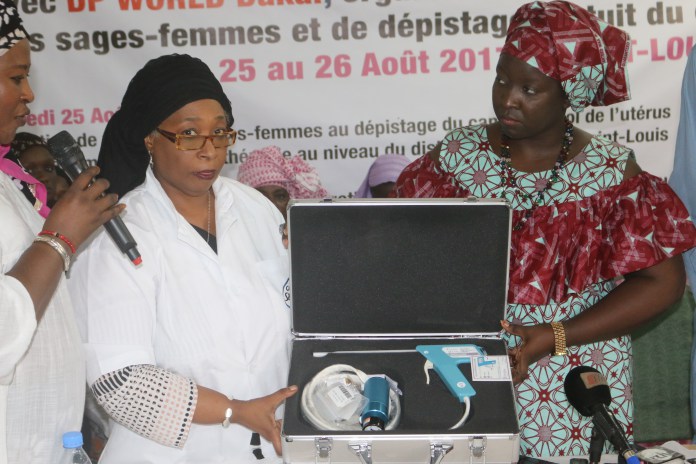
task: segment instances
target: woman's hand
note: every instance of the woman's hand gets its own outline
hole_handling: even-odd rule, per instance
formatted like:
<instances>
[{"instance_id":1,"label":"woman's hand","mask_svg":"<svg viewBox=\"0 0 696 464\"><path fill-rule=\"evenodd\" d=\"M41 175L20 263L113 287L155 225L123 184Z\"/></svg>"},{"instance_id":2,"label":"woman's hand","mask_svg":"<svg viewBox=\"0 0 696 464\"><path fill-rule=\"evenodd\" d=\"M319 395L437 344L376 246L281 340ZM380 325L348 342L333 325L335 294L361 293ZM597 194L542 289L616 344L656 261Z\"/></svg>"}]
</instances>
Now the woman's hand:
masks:
<instances>
[{"instance_id":1,"label":"woman's hand","mask_svg":"<svg viewBox=\"0 0 696 464\"><path fill-rule=\"evenodd\" d=\"M103 179L92 181L99 171L99 167L90 167L77 177L74 183L52 209L43 226L44 230L62 234L77 248L85 241L94 230L123 211L126 205L117 205L117 195L104 193L110 183ZM48 304L57 286L64 269L64 262L60 255L45 244L31 244L7 274L19 280L27 290L33 302L37 320L41 319Z\"/></svg>"},{"instance_id":2,"label":"woman's hand","mask_svg":"<svg viewBox=\"0 0 696 464\"><path fill-rule=\"evenodd\" d=\"M78 248L98 227L119 214L125 209L125 205L116 205L118 199L116 194L107 194L106 190L109 186L109 182L104 179L93 179L99 172L99 168L94 166L87 169L78 176L70 187L55 205L45 222L44 229L57 232L66 236Z\"/></svg>"},{"instance_id":3,"label":"woman's hand","mask_svg":"<svg viewBox=\"0 0 696 464\"><path fill-rule=\"evenodd\" d=\"M521 343L516 347L509 351L509 355L511 364L514 384L518 384L528 378L528 370L530 365L550 354L554 348L554 341L553 330L549 324L542 324L530 326L524 326L510 323L504 320L500 324L506 332L521 338Z\"/></svg>"},{"instance_id":4,"label":"woman's hand","mask_svg":"<svg viewBox=\"0 0 696 464\"><path fill-rule=\"evenodd\" d=\"M264 438L272 443L277 454L280 456L282 451L280 433L282 421L275 419L275 411L286 399L294 395L298 390L297 386L291 386L279 390L274 393L267 396L246 401L236 400L232 400L233 413L232 422L237 423L259 433Z\"/></svg>"}]
</instances>

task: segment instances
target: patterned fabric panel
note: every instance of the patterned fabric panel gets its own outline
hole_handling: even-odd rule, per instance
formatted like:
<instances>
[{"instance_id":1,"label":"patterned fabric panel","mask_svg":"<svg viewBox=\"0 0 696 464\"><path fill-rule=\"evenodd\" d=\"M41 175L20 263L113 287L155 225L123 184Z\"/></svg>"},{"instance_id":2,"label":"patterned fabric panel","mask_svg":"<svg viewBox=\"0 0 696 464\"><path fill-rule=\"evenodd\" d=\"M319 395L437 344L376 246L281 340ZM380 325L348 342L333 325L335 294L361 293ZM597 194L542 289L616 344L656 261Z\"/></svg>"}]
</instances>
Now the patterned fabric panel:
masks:
<instances>
[{"instance_id":1,"label":"patterned fabric panel","mask_svg":"<svg viewBox=\"0 0 696 464\"><path fill-rule=\"evenodd\" d=\"M506 198L514 209L528 209L532 207L531 201L525 199L517 193L517 189L503 185L501 159L492 151L485 126L480 125L458 129L451 132L444 138L440 159L443 169L453 174L457 181L475 197ZM543 198L543 205L579 200L593 195L604 189L619 184L623 178L626 162L633 152L628 148L600 137L596 137L559 172L560 177ZM544 188L552 171L542 171L534 173L526 173L512 169L516 177L519 188L530 195Z\"/></svg>"},{"instance_id":2,"label":"patterned fabric panel","mask_svg":"<svg viewBox=\"0 0 696 464\"><path fill-rule=\"evenodd\" d=\"M413 162L403 170L391 195L397 198L463 198L472 195L458 183L453 175L442 170L437 162L436 162L426 155Z\"/></svg>"},{"instance_id":3,"label":"patterned fabric panel","mask_svg":"<svg viewBox=\"0 0 696 464\"><path fill-rule=\"evenodd\" d=\"M517 411L521 432L521 454L528 456L566 456L587 454L589 450L589 439L593 428L591 420L580 415L566 400L563 382L571 368L582 365L593 367L606 376L612 399L610 408L630 439L633 433L633 417L631 355L631 337L625 336L616 339L579 346L569 347L567 356L548 356L540 360L529 369L529 378L516 386ZM531 325L572 318L599 301L615 287L613 281L592 285L582 293L573 295L562 304L536 305L513 304L508 306L506 319L516 324ZM519 344L519 338L502 333L510 349Z\"/></svg>"},{"instance_id":4,"label":"patterned fabric panel","mask_svg":"<svg viewBox=\"0 0 696 464\"><path fill-rule=\"evenodd\" d=\"M101 376L91 387L97 401L112 419L132 431L138 434L163 445L183 449L191 426L198 395L197 387L192 380L152 365L138 365L124 368Z\"/></svg>"}]
</instances>

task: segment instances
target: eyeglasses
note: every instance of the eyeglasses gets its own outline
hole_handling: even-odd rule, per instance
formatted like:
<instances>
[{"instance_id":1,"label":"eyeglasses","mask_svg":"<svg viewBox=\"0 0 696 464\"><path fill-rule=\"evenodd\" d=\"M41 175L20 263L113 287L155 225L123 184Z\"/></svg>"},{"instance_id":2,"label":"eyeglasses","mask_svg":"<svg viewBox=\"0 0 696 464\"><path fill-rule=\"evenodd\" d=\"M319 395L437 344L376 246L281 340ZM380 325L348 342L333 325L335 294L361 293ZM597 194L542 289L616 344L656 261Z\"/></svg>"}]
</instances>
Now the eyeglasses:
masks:
<instances>
[{"instance_id":1,"label":"eyeglasses","mask_svg":"<svg viewBox=\"0 0 696 464\"><path fill-rule=\"evenodd\" d=\"M210 135L185 135L177 134L157 128L156 131L170 141L173 142L178 150L198 150L204 147L205 143L210 140L215 148L224 148L232 145L236 142L237 132L233 130L226 131L222 133Z\"/></svg>"}]
</instances>

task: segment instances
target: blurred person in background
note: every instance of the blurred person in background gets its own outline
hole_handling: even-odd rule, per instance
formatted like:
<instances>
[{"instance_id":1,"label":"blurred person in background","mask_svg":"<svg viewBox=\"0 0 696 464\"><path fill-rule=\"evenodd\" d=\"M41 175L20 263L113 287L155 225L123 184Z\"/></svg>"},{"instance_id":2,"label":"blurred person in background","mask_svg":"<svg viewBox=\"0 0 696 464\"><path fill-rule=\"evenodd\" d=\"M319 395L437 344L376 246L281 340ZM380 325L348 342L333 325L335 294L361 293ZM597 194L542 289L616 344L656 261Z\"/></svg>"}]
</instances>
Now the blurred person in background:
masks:
<instances>
[{"instance_id":1,"label":"blurred person in background","mask_svg":"<svg viewBox=\"0 0 696 464\"><path fill-rule=\"evenodd\" d=\"M57 188L58 176L56 162L45 140L41 136L26 132L18 132L11 144L11 151L17 158L24 169L43 184L46 188L47 192L47 206L52 207L58 199ZM62 189L63 194L66 189Z\"/></svg>"},{"instance_id":2,"label":"blurred person in background","mask_svg":"<svg viewBox=\"0 0 696 464\"><path fill-rule=\"evenodd\" d=\"M322 185L316 169L298 155L285 158L278 146L270 146L261 149L252 151L247 159L240 165L237 177L239 181L256 189L269 199L286 218L289 199L319 199L329 196L328 192Z\"/></svg>"},{"instance_id":3,"label":"blurred person in background","mask_svg":"<svg viewBox=\"0 0 696 464\"><path fill-rule=\"evenodd\" d=\"M395 185L396 181L403 170L411 161L405 156L396 154L387 154L377 157L369 168L366 176L359 188L355 193L355 198L385 198L389 197Z\"/></svg>"}]
</instances>

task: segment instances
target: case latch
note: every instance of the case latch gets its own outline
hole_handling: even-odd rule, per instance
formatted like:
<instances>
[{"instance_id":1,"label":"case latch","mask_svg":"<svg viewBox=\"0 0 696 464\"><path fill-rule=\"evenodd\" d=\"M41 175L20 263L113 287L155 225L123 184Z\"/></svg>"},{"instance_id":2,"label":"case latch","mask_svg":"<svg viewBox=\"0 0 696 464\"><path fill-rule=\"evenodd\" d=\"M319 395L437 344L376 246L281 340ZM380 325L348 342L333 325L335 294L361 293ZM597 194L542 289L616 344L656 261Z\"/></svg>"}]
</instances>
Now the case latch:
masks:
<instances>
[{"instance_id":1,"label":"case latch","mask_svg":"<svg viewBox=\"0 0 696 464\"><path fill-rule=\"evenodd\" d=\"M331 462L330 453L332 449L332 439L328 437L316 437L315 440L315 446L316 450L315 455L315 463L322 462Z\"/></svg>"},{"instance_id":2,"label":"case latch","mask_svg":"<svg viewBox=\"0 0 696 464\"><path fill-rule=\"evenodd\" d=\"M483 458L478 460L484 464L485 464L486 460L485 454L487 443L487 437L475 436L469 438L470 464L473 464L474 460L474 457L479 458Z\"/></svg>"},{"instance_id":3,"label":"case latch","mask_svg":"<svg viewBox=\"0 0 696 464\"><path fill-rule=\"evenodd\" d=\"M347 446L353 451L363 464L372 464L371 448L371 444L367 443L351 443Z\"/></svg>"},{"instance_id":4,"label":"case latch","mask_svg":"<svg viewBox=\"0 0 696 464\"><path fill-rule=\"evenodd\" d=\"M441 443L430 443L430 464L439 464L444 458L446 454L450 452L453 448L453 444Z\"/></svg>"}]
</instances>

